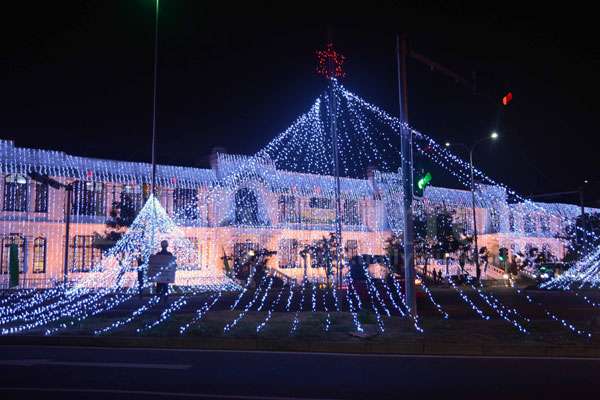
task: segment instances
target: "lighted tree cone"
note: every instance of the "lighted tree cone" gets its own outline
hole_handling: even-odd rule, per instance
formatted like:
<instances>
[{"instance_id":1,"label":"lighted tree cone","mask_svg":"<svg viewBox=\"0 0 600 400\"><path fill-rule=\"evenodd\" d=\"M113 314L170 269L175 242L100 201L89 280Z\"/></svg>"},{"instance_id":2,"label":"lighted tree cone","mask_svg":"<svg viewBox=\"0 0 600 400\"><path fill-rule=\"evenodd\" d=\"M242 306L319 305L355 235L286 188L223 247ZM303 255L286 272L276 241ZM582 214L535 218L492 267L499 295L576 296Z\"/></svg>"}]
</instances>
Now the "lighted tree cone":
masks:
<instances>
[{"instance_id":1,"label":"lighted tree cone","mask_svg":"<svg viewBox=\"0 0 600 400\"><path fill-rule=\"evenodd\" d=\"M105 286L133 287L137 285L137 265L140 260L142 268L147 265L147 261L151 255L157 253L160 249L160 243L165 240L169 243L168 250L179 260L197 260L197 251L185 234L168 215L160 203L154 196L150 196L130 227L116 244L106 252L100 263L94 267L90 275L78 282L76 287L96 287ZM234 282L222 272L213 267L204 269L178 263L176 274L175 284L186 286L205 286L209 289L216 290L222 285L235 286ZM154 277L145 277L150 280Z\"/></svg>"}]
</instances>

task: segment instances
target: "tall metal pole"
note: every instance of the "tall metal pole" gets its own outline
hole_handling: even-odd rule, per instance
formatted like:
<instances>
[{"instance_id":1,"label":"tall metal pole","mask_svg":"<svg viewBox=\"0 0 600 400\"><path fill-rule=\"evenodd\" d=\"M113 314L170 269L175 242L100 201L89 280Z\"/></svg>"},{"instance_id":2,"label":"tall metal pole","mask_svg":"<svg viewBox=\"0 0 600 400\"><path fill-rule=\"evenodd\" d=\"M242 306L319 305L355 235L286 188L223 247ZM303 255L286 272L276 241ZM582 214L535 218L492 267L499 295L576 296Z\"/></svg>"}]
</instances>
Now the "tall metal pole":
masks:
<instances>
[{"instance_id":1,"label":"tall metal pole","mask_svg":"<svg viewBox=\"0 0 600 400\"><path fill-rule=\"evenodd\" d=\"M330 119L330 126L334 166L334 173L336 186L335 191L335 229L336 251L337 278L338 289L342 286L343 265L342 232L341 209L340 187L339 164L337 125L337 101L335 96L336 74L336 68L333 57L329 56L327 59L327 73L324 75L329 79L328 86L329 107ZM332 44L332 28L328 26L327 33L327 45Z\"/></svg>"},{"instance_id":2,"label":"tall metal pole","mask_svg":"<svg viewBox=\"0 0 600 400\"><path fill-rule=\"evenodd\" d=\"M68 259L69 245L70 223L71 208L73 185L69 184L64 187L66 195L65 214L65 241L64 258L63 281L66 286L68 279Z\"/></svg>"},{"instance_id":3,"label":"tall metal pole","mask_svg":"<svg viewBox=\"0 0 600 400\"><path fill-rule=\"evenodd\" d=\"M156 0L155 7L155 26L154 49L154 55L153 98L152 132L152 182L151 191L152 195L155 195L156 170L156 117L157 95L157 70L158 62L157 64L158 50L158 29L159 7L159 0Z\"/></svg>"},{"instance_id":4,"label":"tall metal pole","mask_svg":"<svg viewBox=\"0 0 600 400\"><path fill-rule=\"evenodd\" d=\"M407 306L410 312L414 317L417 313L416 300L415 276L414 253L414 233L412 204L413 200L413 190L412 173L413 169L412 160L412 133L408 127L407 88L407 81L406 60L408 52L406 36L402 36L402 41L397 34L396 41L396 47L398 70L399 113L401 124L401 163L403 194L404 224L404 255L405 277L405 289Z\"/></svg>"},{"instance_id":5,"label":"tall metal pole","mask_svg":"<svg viewBox=\"0 0 600 400\"><path fill-rule=\"evenodd\" d=\"M333 76L329 82L329 98L330 120L331 137L332 141L334 165L334 173L336 184L335 195L336 209L335 219L336 255L338 287L341 288L342 284L343 254L342 251L342 232L341 209L340 184L339 167L338 141L337 132L337 120L336 116L337 108L337 104L335 96L335 82Z\"/></svg>"},{"instance_id":6,"label":"tall metal pole","mask_svg":"<svg viewBox=\"0 0 600 400\"><path fill-rule=\"evenodd\" d=\"M480 267L478 253L479 255L477 226L475 204L475 193L474 174L473 157L473 153L475 146L474 144L470 149L469 153L470 157L470 171L472 206L473 227L474 237L474 258L476 266L476 276L479 281L481 276L481 271Z\"/></svg>"}]
</instances>

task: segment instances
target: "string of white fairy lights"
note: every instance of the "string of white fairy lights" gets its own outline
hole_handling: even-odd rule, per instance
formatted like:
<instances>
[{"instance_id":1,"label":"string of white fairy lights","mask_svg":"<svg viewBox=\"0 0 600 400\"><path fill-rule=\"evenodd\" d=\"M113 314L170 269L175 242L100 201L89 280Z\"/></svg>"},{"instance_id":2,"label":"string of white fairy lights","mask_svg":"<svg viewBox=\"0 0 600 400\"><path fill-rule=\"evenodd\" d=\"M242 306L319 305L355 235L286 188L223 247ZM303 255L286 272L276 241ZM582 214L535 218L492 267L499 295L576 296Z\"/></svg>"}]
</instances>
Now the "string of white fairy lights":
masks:
<instances>
[{"instance_id":1,"label":"string of white fairy lights","mask_svg":"<svg viewBox=\"0 0 600 400\"><path fill-rule=\"evenodd\" d=\"M231 224L259 233L266 229L277 229L308 243L322 233L315 233L314 222L296 218L268 224L268 212L254 209L240 214L238 208L231 206L234 197L240 205L252 203L252 190L240 193L239 187L251 188L255 185L266 185L272 192L284 195L318 195L331 201L335 191L331 173L333 166L332 149L327 125L328 99L326 94L318 98L308 112L252 157L221 157L219 179L207 186L202 199L206 204L225 204L224 211L216 217L218 225ZM398 164L400 124L398 120L353 94L336 82L333 94L339 107L334 112L339 122L338 144L342 174L342 192L344 204L353 204L372 194L367 181L349 178L345 176L360 176L370 166L393 175ZM194 258L195 247L161 206L159 200L151 196L136 219L145 223L143 230L134 222L121 240L103 256L102 261L91 267L91 272L84 274L76 284L77 288L120 287L131 286L131 279L126 279L128 267L139 257L145 260L158 249L159 240L169 238L178 259ZM51 315L47 321L41 320L38 327L62 318L77 322L115 306L110 300L102 300L103 295L114 296L114 291L99 292L86 298L87 292L66 287L34 295L35 301L26 303L27 296L13 298L0 312L9 315ZM469 184L468 165L424 134L413 130L416 138L416 149L457 178L466 188ZM363 306L350 273L344 275L348 308L352 314L356 329L361 330L356 314ZM383 326L379 309L387 315L391 312L367 273L367 294L381 330ZM55 167L41 168L40 172L56 176L76 176L85 180L90 178L88 173L82 173L81 160L70 159L60 171ZM122 180L130 171L113 171L122 164L108 162L92 171L93 179L111 181L120 175ZM521 200L536 211L556 216L542 207L525 199L476 170L477 177ZM374 254L381 250L381 244L363 234L361 245ZM179 225L193 226L198 223L184 208L176 217ZM388 185L384 190L383 199L387 206L401 193ZM306 287L315 283L303 280L300 290L301 297L296 316L303 310ZM477 194L479 200L506 201L492 191ZM383 288L392 300L389 290L394 289L406 308L401 290L395 282L390 289L386 282ZM184 305L181 299L165 311L163 321ZM72 303L59 314L50 314L46 303L54 303L56 308ZM376 219L380 214L374 209L362 208L365 218ZM321 231L333 231L334 221L328 219L317 228ZM582 275L594 283L595 273L581 264ZM247 290L250 278L231 308L235 309ZM387 215L393 231L397 230L400 219ZM16 161L9 169L14 173L27 173ZM598 258L592 254L584 262L598 268ZM149 223L157 235L152 241L145 236ZM333 297L336 310L340 310L334 284L329 290ZM197 186L181 179L182 189L197 190ZM76 216L75 229L82 229L84 218ZM186 174L187 170L174 170L175 181ZM10 228L28 223L14 218ZM311 292L312 310L316 308L315 289ZM217 279L211 288L218 289L225 280ZM295 317L291 332L296 331L299 320ZM365 224L357 224L357 232L365 231ZM295 292L291 287L287 309ZM443 194L445 200L451 200L452 193ZM513 212L523 215L527 212L513 208ZM265 292L260 303L261 310L267 296ZM385 225L377 225L379 232L385 231ZM265 275L257 286L257 292L266 278ZM95 196L87 207L95 207ZM504 310L496 301L486 297L492 303ZM397 304L392 301L393 308L400 309ZM69 300L60 300L66 293ZM286 175L283 170L295 171ZM242 312L249 310L248 303ZM8 319L5 323L17 321Z\"/></svg>"}]
</instances>

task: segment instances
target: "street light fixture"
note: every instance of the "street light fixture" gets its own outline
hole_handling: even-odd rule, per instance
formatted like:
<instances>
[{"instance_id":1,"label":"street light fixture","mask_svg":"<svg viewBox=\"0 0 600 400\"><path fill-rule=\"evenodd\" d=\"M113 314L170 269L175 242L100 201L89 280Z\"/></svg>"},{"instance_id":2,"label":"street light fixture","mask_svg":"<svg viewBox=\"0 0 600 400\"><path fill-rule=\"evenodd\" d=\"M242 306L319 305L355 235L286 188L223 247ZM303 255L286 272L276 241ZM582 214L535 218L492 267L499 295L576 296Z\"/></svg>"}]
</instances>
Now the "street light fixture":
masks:
<instances>
[{"instance_id":1,"label":"street light fixture","mask_svg":"<svg viewBox=\"0 0 600 400\"><path fill-rule=\"evenodd\" d=\"M470 168L470 187L472 203L473 232L474 242L475 245L474 250L474 256L476 267L476 276L479 281L481 274L481 270L479 262L479 251L478 244L477 227L475 205L475 190L474 177L473 154L477 145L487 140L495 140L499 137L498 133L494 131L488 136L475 141L470 147L463 143L455 143L454 145L462 147L468 150L469 154ZM445 144L446 148L451 146L451 142L446 142Z\"/></svg>"}]
</instances>

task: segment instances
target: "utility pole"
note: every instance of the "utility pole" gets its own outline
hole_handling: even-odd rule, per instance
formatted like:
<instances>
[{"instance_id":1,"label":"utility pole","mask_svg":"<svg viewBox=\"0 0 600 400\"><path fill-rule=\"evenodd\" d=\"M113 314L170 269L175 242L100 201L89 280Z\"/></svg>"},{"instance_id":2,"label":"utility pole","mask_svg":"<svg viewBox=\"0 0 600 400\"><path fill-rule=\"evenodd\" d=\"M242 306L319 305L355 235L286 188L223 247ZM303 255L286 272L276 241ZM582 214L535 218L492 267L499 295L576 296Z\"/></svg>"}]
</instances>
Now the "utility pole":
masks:
<instances>
[{"instance_id":1,"label":"utility pole","mask_svg":"<svg viewBox=\"0 0 600 400\"><path fill-rule=\"evenodd\" d=\"M412 156L412 133L408 127L407 88L407 81L406 60L408 53L408 49L406 36L396 36L396 47L398 70L399 115L401 124L400 132L401 136L401 164L403 192L404 228L404 251L405 285L406 302L410 312L414 317L417 313L416 302L415 276L414 253L414 237L413 214L412 206L413 200L413 190L412 173L413 169Z\"/></svg>"},{"instance_id":2,"label":"utility pole","mask_svg":"<svg viewBox=\"0 0 600 400\"><path fill-rule=\"evenodd\" d=\"M325 77L328 82L328 105L330 121L330 132L332 144L333 172L335 179L335 232L337 275L338 286L341 290L342 283L343 269L344 259L343 261L341 206L338 144L337 125L337 100L335 95L336 89L336 78L345 76L342 67L345 57L335 51L332 42L331 27L328 30L328 39L325 50L317 51L318 65L317 72Z\"/></svg>"},{"instance_id":3,"label":"utility pole","mask_svg":"<svg viewBox=\"0 0 600 400\"><path fill-rule=\"evenodd\" d=\"M152 181L151 192L153 196L155 196L156 172L156 119L157 97L157 89L158 47L158 29L159 7L159 0L156 0L155 7L155 19L154 52L153 88L153 103L152 126L152 165L151 179Z\"/></svg>"},{"instance_id":4,"label":"utility pole","mask_svg":"<svg viewBox=\"0 0 600 400\"><path fill-rule=\"evenodd\" d=\"M340 187L339 162L337 128L337 120L336 116L337 108L337 104L335 96L335 82L333 76L329 81L329 98L331 135L334 155L334 172L336 185L335 196L335 202L336 212L335 216L336 242L336 255L338 288L341 289L342 283L343 255L342 252L342 232L341 209ZM333 71L333 64L330 60L330 71Z\"/></svg>"},{"instance_id":5,"label":"utility pole","mask_svg":"<svg viewBox=\"0 0 600 400\"><path fill-rule=\"evenodd\" d=\"M475 146L474 144L470 149L469 153L470 163L470 179L471 189L472 211L473 222L474 248L474 258L476 266L476 278L479 283L481 276L481 269L479 261L479 255L478 238L477 225L475 203L475 189L474 174L473 157L473 153Z\"/></svg>"}]
</instances>

